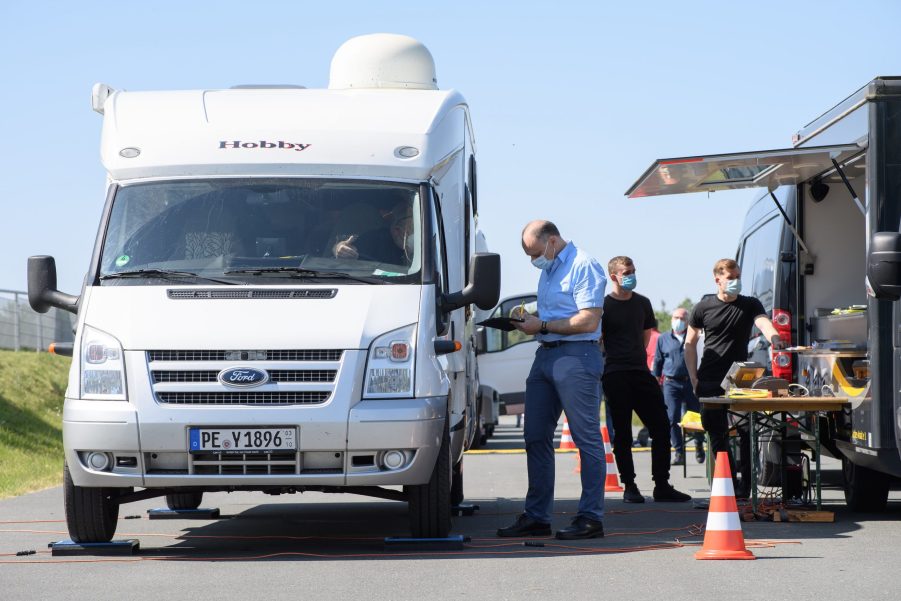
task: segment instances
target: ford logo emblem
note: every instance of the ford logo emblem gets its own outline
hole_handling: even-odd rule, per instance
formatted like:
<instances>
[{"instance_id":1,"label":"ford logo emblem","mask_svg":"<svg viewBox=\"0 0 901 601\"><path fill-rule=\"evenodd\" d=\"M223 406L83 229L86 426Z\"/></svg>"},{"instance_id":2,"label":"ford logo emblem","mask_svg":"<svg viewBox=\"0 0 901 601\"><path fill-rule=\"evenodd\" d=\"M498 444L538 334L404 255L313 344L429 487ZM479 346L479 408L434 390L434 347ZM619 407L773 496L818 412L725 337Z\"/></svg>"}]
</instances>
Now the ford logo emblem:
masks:
<instances>
[{"instance_id":1,"label":"ford logo emblem","mask_svg":"<svg viewBox=\"0 0 901 601\"><path fill-rule=\"evenodd\" d=\"M218 379L222 384L226 386L242 388L258 386L269 382L269 375L267 371L261 369L249 367L235 367L222 370L218 375Z\"/></svg>"}]
</instances>

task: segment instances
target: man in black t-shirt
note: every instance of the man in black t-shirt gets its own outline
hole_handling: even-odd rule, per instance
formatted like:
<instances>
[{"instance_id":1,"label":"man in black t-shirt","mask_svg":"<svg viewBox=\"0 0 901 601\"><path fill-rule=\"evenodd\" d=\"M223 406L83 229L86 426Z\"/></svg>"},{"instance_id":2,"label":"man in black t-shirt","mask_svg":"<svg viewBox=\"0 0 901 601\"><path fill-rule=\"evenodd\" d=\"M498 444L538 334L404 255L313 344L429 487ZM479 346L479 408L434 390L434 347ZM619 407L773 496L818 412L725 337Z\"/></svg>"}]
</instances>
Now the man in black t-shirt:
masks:
<instances>
[{"instance_id":1,"label":"man in black t-shirt","mask_svg":"<svg viewBox=\"0 0 901 601\"><path fill-rule=\"evenodd\" d=\"M768 340L774 349L783 349L783 343L760 301L756 298L741 295L740 266L733 259L722 259L715 264L713 271L718 294L705 296L692 310L685 342L685 361L693 387L698 397L716 397L726 394L720 385L733 363L748 360L748 342L755 325ZM726 409L702 407L701 415L704 428L709 433L713 452L728 451L734 481L737 475L728 442L728 422ZM742 452L741 470L742 481L735 486L736 496L748 496L750 480L750 461L747 429L739 429ZM699 368L697 361L697 345L701 330L704 331L704 349Z\"/></svg>"},{"instance_id":2,"label":"man in black t-shirt","mask_svg":"<svg viewBox=\"0 0 901 601\"><path fill-rule=\"evenodd\" d=\"M648 429L652 440L652 474L655 484L653 495L655 501L688 501L691 497L673 488L669 482L670 454L669 420L660 386L648 368L646 351L652 330L658 325L650 302L646 297L633 292L636 284L635 267L630 257L618 256L608 262L608 272L613 290L605 297L602 316L602 337L606 353L604 374L602 380L608 409L611 413L614 429L613 450L624 487L624 502L643 503L645 499L635 483L635 474L632 456L632 411L636 413Z\"/></svg>"}]
</instances>

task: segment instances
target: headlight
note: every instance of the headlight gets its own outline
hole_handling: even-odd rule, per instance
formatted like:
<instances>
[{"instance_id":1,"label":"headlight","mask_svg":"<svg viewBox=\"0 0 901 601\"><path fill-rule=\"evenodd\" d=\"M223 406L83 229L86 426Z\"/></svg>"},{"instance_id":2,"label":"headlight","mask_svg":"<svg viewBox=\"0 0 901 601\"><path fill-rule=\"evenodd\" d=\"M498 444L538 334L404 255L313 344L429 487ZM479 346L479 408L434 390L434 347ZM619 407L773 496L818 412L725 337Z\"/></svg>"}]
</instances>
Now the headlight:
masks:
<instances>
[{"instance_id":1,"label":"headlight","mask_svg":"<svg viewBox=\"0 0 901 601\"><path fill-rule=\"evenodd\" d=\"M124 364L122 348L120 342L110 335L85 325L82 333L81 342L81 399L112 400L126 400Z\"/></svg>"},{"instance_id":2,"label":"headlight","mask_svg":"<svg viewBox=\"0 0 901 601\"><path fill-rule=\"evenodd\" d=\"M386 398L413 397L413 379L415 360L415 345L416 325L412 324L387 333L374 340L370 348L366 369L364 398Z\"/></svg>"}]
</instances>

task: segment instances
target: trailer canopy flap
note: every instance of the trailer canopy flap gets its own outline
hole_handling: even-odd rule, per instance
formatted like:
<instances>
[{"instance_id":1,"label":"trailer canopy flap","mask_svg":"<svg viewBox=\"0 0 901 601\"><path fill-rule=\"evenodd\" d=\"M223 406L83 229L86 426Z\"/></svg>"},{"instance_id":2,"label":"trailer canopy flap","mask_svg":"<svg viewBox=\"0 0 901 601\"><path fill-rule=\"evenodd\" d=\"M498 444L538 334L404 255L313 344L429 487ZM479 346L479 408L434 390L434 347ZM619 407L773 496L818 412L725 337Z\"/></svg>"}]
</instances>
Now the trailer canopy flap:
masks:
<instances>
[{"instance_id":1,"label":"trailer canopy flap","mask_svg":"<svg viewBox=\"0 0 901 601\"><path fill-rule=\"evenodd\" d=\"M708 191L762 187L772 190L781 185L800 183L834 167L833 159L840 165L863 150L856 144L794 148L751 152L678 158L657 160L625 193L629 198Z\"/></svg>"}]
</instances>

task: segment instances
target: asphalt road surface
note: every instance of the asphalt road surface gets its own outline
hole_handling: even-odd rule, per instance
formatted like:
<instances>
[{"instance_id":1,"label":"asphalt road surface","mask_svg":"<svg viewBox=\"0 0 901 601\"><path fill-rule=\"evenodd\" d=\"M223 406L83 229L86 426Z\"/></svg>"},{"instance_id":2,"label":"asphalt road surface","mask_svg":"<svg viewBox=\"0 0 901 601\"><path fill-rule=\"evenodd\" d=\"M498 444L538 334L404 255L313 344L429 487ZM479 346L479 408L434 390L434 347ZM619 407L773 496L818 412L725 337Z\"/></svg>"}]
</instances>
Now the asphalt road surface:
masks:
<instances>
[{"instance_id":1,"label":"asphalt road surface","mask_svg":"<svg viewBox=\"0 0 901 601\"><path fill-rule=\"evenodd\" d=\"M844 509L837 461L826 460L824 507L835 512L835 523L803 523L743 522L744 538L758 561L696 561L693 556L702 540L707 511L690 503L627 505L616 492L606 494L606 538L564 543L552 539L497 539L494 530L511 522L521 510L526 487L525 455L516 451L522 433L505 417L485 452L469 454L465 462L466 497L481 508L474 516L454 519L454 532L471 538L462 551L396 549L384 545L384 537L407 535L406 505L354 496L311 493L274 497L257 493L207 494L203 506L220 508L219 520L148 520L146 510L161 506L161 498L122 506L116 539L139 538L140 552L128 557L51 557L47 544L67 537L60 487L0 501L0 599L283 599L596 599L657 600L737 598L748 599L894 599L901 582L901 492L892 491L888 511L880 514L853 514ZM559 453L557 457L557 483L554 528L566 526L574 515L580 490L573 453ZM681 468L673 468L673 484L702 501L710 495L703 469L689 453L688 477L683 480ZM635 452L639 487L650 497L650 453ZM31 550L34 554L16 557L17 552Z\"/></svg>"}]
</instances>

